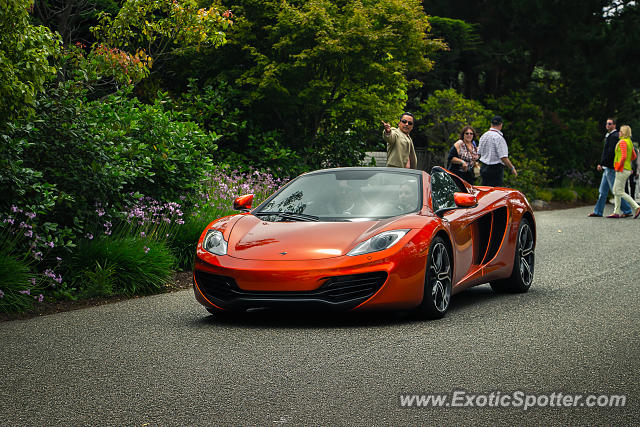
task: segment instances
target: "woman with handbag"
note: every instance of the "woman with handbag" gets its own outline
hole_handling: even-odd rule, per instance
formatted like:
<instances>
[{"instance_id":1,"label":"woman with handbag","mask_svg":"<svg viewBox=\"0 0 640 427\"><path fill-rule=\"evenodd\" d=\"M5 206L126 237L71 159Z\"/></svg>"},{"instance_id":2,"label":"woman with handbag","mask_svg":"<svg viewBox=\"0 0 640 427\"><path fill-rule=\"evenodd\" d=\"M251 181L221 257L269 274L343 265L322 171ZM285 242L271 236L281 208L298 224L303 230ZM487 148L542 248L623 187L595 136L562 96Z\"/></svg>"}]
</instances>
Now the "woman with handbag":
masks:
<instances>
[{"instance_id":1,"label":"woman with handbag","mask_svg":"<svg viewBox=\"0 0 640 427\"><path fill-rule=\"evenodd\" d=\"M473 185L476 177L474 172L474 168L478 163L479 156L476 143L477 135L474 129L470 126L465 126L462 130L460 137L453 145L448 155L448 169L469 183Z\"/></svg>"}]
</instances>

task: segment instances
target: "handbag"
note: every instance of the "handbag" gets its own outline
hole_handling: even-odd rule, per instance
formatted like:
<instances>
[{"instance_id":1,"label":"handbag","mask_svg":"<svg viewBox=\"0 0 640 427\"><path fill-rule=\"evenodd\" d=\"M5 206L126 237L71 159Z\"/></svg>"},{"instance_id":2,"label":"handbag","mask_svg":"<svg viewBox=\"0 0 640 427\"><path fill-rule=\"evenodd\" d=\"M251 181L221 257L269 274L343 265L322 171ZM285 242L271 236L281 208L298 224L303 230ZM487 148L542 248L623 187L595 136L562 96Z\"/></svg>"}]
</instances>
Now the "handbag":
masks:
<instances>
[{"instance_id":1,"label":"handbag","mask_svg":"<svg viewBox=\"0 0 640 427\"><path fill-rule=\"evenodd\" d=\"M474 175L477 179L478 178L481 176L480 170L480 166L479 162L475 162L474 165L473 169Z\"/></svg>"}]
</instances>

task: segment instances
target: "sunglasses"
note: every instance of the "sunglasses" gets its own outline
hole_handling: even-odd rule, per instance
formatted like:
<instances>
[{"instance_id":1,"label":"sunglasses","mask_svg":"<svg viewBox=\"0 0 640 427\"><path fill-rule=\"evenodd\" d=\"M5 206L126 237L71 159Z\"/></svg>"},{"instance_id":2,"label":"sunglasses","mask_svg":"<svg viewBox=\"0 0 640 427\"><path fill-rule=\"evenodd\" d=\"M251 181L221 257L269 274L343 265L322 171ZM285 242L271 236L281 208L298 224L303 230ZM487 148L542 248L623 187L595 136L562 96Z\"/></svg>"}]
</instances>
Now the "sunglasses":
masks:
<instances>
[{"instance_id":1,"label":"sunglasses","mask_svg":"<svg viewBox=\"0 0 640 427\"><path fill-rule=\"evenodd\" d=\"M463 134L468 135L474 135L474 133L472 132L466 132Z\"/></svg>"},{"instance_id":2,"label":"sunglasses","mask_svg":"<svg viewBox=\"0 0 640 427\"><path fill-rule=\"evenodd\" d=\"M413 122L412 121L408 121L404 119L403 119L400 121L404 124L411 125L413 125Z\"/></svg>"},{"instance_id":3,"label":"sunglasses","mask_svg":"<svg viewBox=\"0 0 640 427\"><path fill-rule=\"evenodd\" d=\"M606 125L612 125L615 123L609 122L607 122Z\"/></svg>"}]
</instances>

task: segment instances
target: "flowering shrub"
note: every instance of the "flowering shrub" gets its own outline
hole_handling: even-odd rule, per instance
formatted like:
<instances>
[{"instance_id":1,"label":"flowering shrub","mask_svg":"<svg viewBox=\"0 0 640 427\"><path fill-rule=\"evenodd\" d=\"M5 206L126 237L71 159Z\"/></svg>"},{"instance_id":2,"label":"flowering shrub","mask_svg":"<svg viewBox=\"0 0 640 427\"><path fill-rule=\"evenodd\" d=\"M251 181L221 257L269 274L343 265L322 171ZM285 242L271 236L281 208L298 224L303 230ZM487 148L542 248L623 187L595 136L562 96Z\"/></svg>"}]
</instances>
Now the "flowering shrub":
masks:
<instances>
[{"instance_id":1,"label":"flowering shrub","mask_svg":"<svg viewBox=\"0 0 640 427\"><path fill-rule=\"evenodd\" d=\"M0 223L0 311L4 312L17 311L23 311L31 308L34 302L43 303L45 289L53 289L62 282L62 276L54 271L62 258L50 256L56 244L50 236L40 234L44 229L35 225L34 220L38 214L28 211L26 212L14 205L9 214L4 217Z\"/></svg>"},{"instance_id":2,"label":"flowering shrub","mask_svg":"<svg viewBox=\"0 0 640 427\"><path fill-rule=\"evenodd\" d=\"M285 179L275 179L271 174L253 170L244 172L226 167L211 168L197 184L200 189L189 197L181 196L178 201L162 202L152 197L134 193L127 194L121 209L116 209L109 201L95 202L90 214L85 215L80 234L66 241L55 224L44 221L38 213L13 205L8 213L0 216L0 311L7 312L29 310L35 304L46 301L126 294L152 293L162 290L174 268L190 269L193 262L196 244L202 232L211 221L222 216L234 213L232 206L235 197L250 193L255 195L254 207L285 183Z\"/></svg>"},{"instance_id":3,"label":"flowering shrub","mask_svg":"<svg viewBox=\"0 0 640 427\"><path fill-rule=\"evenodd\" d=\"M201 184L201 188L199 196L202 204L218 208L222 211L226 209L231 209L233 201L238 196L251 193L254 194L254 206L263 201L272 193L284 184L288 180L283 178L274 178L272 174L253 170L244 173L237 169L232 170L227 166L221 166L205 174Z\"/></svg>"},{"instance_id":4,"label":"flowering shrub","mask_svg":"<svg viewBox=\"0 0 640 427\"><path fill-rule=\"evenodd\" d=\"M134 236L105 236L89 240L83 240L79 242L78 249L70 258L67 265L70 270L75 272L73 284L75 294L81 296L104 296L114 294L120 294L129 295L154 293L162 290L170 278L174 267L175 259L166 244L162 241Z\"/></svg>"},{"instance_id":5,"label":"flowering shrub","mask_svg":"<svg viewBox=\"0 0 640 427\"><path fill-rule=\"evenodd\" d=\"M207 173L201 182L201 189L196 198L191 201L191 212L183 217L184 223L177 227L173 228L169 234L168 241L177 259L179 268L187 270L192 268L196 245L202 232L211 221L217 218L235 213L232 208L235 197L250 193L254 194L254 206L264 200L286 181L282 179L275 179L271 174L254 170L243 172L222 166L213 169Z\"/></svg>"}]
</instances>

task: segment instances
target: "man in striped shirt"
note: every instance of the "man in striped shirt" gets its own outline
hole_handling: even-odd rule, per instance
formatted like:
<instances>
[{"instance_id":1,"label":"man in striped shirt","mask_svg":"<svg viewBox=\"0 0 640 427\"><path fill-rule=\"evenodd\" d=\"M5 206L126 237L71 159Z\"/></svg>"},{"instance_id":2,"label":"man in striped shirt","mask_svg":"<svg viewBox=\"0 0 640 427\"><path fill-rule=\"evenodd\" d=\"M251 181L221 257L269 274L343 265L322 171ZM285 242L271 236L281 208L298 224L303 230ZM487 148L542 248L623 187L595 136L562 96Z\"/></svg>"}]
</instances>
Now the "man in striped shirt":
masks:
<instances>
[{"instance_id":1,"label":"man in striped shirt","mask_svg":"<svg viewBox=\"0 0 640 427\"><path fill-rule=\"evenodd\" d=\"M480 156L482 184L484 186L503 186L504 170L505 165L517 178L517 171L511 162L508 157L508 147L501 131L503 124L501 116L495 116L491 121L491 128L480 137L479 142L478 152Z\"/></svg>"}]
</instances>

